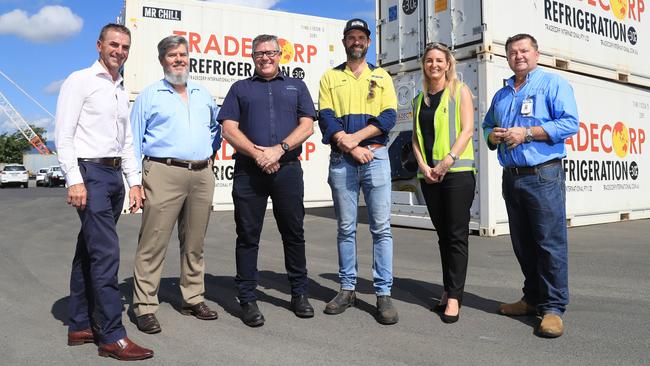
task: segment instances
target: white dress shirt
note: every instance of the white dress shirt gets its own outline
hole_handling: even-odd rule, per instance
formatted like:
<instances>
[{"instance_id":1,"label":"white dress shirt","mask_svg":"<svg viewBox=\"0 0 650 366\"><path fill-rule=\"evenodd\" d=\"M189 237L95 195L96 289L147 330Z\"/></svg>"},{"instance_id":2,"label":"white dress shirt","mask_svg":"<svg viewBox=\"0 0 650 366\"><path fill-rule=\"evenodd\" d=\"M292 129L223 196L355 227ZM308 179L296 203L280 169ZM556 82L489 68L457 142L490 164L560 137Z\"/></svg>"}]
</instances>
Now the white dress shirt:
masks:
<instances>
[{"instance_id":1,"label":"white dress shirt","mask_svg":"<svg viewBox=\"0 0 650 366\"><path fill-rule=\"evenodd\" d=\"M123 171L129 186L141 185L141 177L133 147L133 138L129 120L128 97L122 84L122 76L115 82L104 67L97 60L91 67L74 72L66 79L61 88L58 99L55 126L55 137L59 163L66 179L66 186L83 183L77 160L79 158L92 158L121 157Z\"/></svg>"}]
</instances>

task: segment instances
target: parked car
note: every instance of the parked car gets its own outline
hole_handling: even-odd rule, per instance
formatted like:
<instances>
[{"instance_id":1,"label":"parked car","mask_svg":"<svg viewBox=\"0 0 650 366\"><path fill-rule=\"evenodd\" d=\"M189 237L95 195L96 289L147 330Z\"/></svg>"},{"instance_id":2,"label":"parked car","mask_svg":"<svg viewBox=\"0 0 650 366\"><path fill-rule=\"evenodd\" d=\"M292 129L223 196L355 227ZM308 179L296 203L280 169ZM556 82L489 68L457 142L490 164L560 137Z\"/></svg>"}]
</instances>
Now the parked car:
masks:
<instances>
[{"instance_id":1,"label":"parked car","mask_svg":"<svg viewBox=\"0 0 650 366\"><path fill-rule=\"evenodd\" d=\"M28 184L29 176L28 172L25 167L21 164L6 164L0 174L0 188L4 188L6 186L14 185L21 186L21 184L24 188L28 188Z\"/></svg>"},{"instance_id":2,"label":"parked car","mask_svg":"<svg viewBox=\"0 0 650 366\"><path fill-rule=\"evenodd\" d=\"M44 184L47 174L48 169L46 168L40 168L37 174L35 179L36 183L36 186L39 186L44 185Z\"/></svg>"},{"instance_id":3,"label":"parked car","mask_svg":"<svg viewBox=\"0 0 650 366\"><path fill-rule=\"evenodd\" d=\"M65 184L65 179L59 166L50 166L47 171L45 179L43 184L48 187L53 187Z\"/></svg>"}]
</instances>

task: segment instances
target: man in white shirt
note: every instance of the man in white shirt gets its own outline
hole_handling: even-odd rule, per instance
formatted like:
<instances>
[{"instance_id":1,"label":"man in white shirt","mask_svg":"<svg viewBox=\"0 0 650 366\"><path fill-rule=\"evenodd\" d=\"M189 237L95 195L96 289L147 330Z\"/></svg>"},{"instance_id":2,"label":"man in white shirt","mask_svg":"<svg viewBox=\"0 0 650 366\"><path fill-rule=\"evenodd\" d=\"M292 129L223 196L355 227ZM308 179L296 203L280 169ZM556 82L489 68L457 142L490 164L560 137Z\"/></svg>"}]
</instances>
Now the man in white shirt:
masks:
<instances>
[{"instance_id":1,"label":"man in white shirt","mask_svg":"<svg viewBox=\"0 0 650 366\"><path fill-rule=\"evenodd\" d=\"M100 57L91 67L72 73L62 85L57 104L56 127L56 141L59 162L66 179L68 189L67 202L76 208L81 220L81 228L72 265L70 284L68 346L94 342L99 344L99 355L120 360L137 360L153 357L153 351L141 347L129 340L122 322L122 303L118 286L119 246L116 224L122 209L125 192L122 177L123 173L129 185L129 202L131 213L142 207L141 178L133 148L133 139L128 118L128 98L123 86L120 69L128 57L130 45L130 31L122 25L108 24L102 28L96 45Z\"/></svg>"}]
</instances>

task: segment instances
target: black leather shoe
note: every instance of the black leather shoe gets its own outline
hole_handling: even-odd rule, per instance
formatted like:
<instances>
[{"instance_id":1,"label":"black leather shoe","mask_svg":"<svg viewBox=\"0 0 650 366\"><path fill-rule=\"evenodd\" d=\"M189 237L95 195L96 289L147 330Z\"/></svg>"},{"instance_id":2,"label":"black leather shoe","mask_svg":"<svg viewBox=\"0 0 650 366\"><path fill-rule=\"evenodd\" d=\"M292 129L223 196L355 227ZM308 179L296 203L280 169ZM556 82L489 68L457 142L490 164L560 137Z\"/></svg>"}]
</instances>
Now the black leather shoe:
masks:
<instances>
[{"instance_id":1,"label":"black leather shoe","mask_svg":"<svg viewBox=\"0 0 650 366\"><path fill-rule=\"evenodd\" d=\"M398 314L396 309L392 303L390 296L382 295L377 297L377 310L376 317L377 321L381 324L388 325L396 324L398 321Z\"/></svg>"},{"instance_id":2,"label":"black leather shoe","mask_svg":"<svg viewBox=\"0 0 650 366\"><path fill-rule=\"evenodd\" d=\"M264 325L265 319L258 307L256 301L252 301L241 304L242 313L241 316L242 321L247 325L251 327L258 327Z\"/></svg>"},{"instance_id":3,"label":"black leather shoe","mask_svg":"<svg viewBox=\"0 0 650 366\"><path fill-rule=\"evenodd\" d=\"M303 295L292 296L291 303L291 308L295 315L301 318L310 318L314 316L314 310L308 300L308 296L305 294L301 294Z\"/></svg>"},{"instance_id":4,"label":"black leather shoe","mask_svg":"<svg viewBox=\"0 0 650 366\"><path fill-rule=\"evenodd\" d=\"M334 315L343 313L346 309L354 305L356 301L356 295L354 290L341 290L326 306L324 312L325 314Z\"/></svg>"},{"instance_id":5,"label":"black leather shoe","mask_svg":"<svg viewBox=\"0 0 650 366\"><path fill-rule=\"evenodd\" d=\"M147 314L136 317L137 328L141 331L148 334L153 334L161 332L161 327L158 321L153 313Z\"/></svg>"},{"instance_id":6,"label":"black leather shoe","mask_svg":"<svg viewBox=\"0 0 650 366\"><path fill-rule=\"evenodd\" d=\"M218 318L218 313L215 311L210 309L203 301L199 303L194 305L187 305L182 308L181 314L186 315L192 315L199 319L204 320L213 320Z\"/></svg>"}]
</instances>

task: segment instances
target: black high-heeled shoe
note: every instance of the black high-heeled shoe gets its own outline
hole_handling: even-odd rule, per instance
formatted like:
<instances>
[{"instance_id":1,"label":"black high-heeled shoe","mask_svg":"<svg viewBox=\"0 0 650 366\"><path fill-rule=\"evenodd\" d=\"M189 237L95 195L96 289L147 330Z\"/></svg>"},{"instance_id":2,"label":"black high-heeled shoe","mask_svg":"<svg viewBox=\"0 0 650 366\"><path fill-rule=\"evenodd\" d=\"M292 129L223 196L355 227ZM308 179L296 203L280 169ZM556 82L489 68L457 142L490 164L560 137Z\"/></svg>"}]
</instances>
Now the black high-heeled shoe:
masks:
<instances>
[{"instance_id":1,"label":"black high-heeled shoe","mask_svg":"<svg viewBox=\"0 0 650 366\"><path fill-rule=\"evenodd\" d=\"M446 304L436 303L431 309L431 311L438 313L443 312L446 308L447 304L445 303Z\"/></svg>"},{"instance_id":2,"label":"black high-heeled shoe","mask_svg":"<svg viewBox=\"0 0 650 366\"><path fill-rule=\"evenodd\" d=\"M454 315L448 315L444 313L444 309L443 311L440 315L441 319L444 323L449 324L457 322L459 319L459 317L461 305L459 302L459 305L458 314Z\"/></svg>"}]
</instances>

